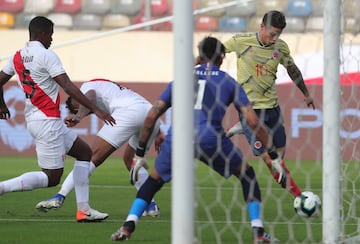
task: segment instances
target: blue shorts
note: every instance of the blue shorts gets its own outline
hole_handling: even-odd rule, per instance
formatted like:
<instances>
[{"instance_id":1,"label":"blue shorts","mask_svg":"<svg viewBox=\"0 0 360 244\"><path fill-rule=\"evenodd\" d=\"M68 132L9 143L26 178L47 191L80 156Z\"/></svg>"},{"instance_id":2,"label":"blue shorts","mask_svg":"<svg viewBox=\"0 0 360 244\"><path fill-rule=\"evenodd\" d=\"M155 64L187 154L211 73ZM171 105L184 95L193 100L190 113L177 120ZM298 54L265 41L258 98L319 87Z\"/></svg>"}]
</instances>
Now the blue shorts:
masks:
<instances>
[{"instance_id":1,"label":"blue shorts","mask_svg":"<svg viewBox=\"0 0 360 244\"><path fill-rule=\"evenodd\" d=\"M195 157L213 169L225 178L227 178L234 174L236 170L242 162L242 154L238 147L236 147L230 139L225 136L225 133L221 133L221 139L219 143L217 137L218 132L209 131L208 133L197 133L202 135L201 138L195 138L196 143L194 145ZM158 156L155 161L155 167L160 176L164 182L169 182L171 179L171 168L172 164L171 157L171 135L169 136L167 135L162 145ZM194 163L192 162L182 162L185 163Z\"/></svg>"},{"instance_id":2,"label":"blue shorts","mask_svg":"<svg viewBox=\"0 0 360 244\"><path fill-rule=\"evenodd\" d=\"M254 109L260 121L264 123L268 132L272 137L274 146L277 148L285 147L286 143L286 136L285 129L283 123L283 116L282 118L281 110L279 106L271 109ZM247 140L253 151L254 155L258 156L262 154L266 149L265 147L255 135L251 129L248 125L244 116L239 112L239 118L243 127L245 136L246 136Z\"/></svg>"}]
</instances>

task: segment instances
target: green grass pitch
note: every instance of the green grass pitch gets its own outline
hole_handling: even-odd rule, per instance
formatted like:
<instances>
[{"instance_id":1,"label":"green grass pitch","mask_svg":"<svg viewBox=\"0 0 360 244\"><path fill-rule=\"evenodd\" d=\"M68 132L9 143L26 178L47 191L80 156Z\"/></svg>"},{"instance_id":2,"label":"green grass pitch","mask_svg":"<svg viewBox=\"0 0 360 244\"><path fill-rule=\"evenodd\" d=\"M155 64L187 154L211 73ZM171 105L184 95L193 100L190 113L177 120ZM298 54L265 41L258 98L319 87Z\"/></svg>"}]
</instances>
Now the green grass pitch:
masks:
<instances>
[{"instance_id":1,"label":"green grass pitch","mask_svg":"<svg viewBox=\"0 0 360 244\"><path fill-rule=\"evenodd\" d=\"M110 158L101 167L96 170L90 180L90 203L92 207L98 210L109 213L110 217L102 223L76 223L75 218L76 207L74 191L68 196L62 208L44 213L39 212L34 208L38 202L47 198L59 190L59 186L51 188L38 189L33 191L10 193L0 196L0 243L25 243L32 244L53 243L84 243L88 244L111 243L110 236L122 223L125 218L135 196L135 188L129 184L128 173L121 158ZM199 243L236 243L239 237L245 243L251 243L250 226L242 196L241 186L234 177L226 180L219 177L203 165L197 165L196 170L196 181L198 186L195 190L197 202L195 213L195 236ZM292 207L292 197L271 180L269 172L257 161L251 162L255 169L262 189L264 211L265 227L284 243L296 243L287 241L290 237L298 243L320 243L321 237L321 218L306 219L296 216ZM171 243L171 184L166 184L155 198L161 209L161 214L160 218L143 217L140 221L134 234L128 243L167 244ZM39 170L35 157L7 157L1 156L0 161L1 166L0 181L14 177L24 172ZM312 172L311 188L321 196L321 168ZM306 175L295 169L292 173L299 184L306 181ZM67 158L63 180L65 176L73 167L73 159ZM288 168L295 167L295 162L288 162ZM311 225L311 239L307 236L309 231ZM304 162L310 166L312 162ZM213 233L216 228L218 234Z\"/></svg>"}]
</instances>

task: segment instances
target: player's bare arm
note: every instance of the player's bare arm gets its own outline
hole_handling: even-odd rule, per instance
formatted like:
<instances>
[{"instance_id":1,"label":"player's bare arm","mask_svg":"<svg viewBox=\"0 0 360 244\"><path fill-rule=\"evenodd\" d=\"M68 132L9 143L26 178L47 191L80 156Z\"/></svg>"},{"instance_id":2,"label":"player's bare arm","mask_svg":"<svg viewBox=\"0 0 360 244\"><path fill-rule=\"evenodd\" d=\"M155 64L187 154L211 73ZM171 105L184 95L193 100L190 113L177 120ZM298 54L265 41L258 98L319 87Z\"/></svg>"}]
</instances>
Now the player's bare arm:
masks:
<instances>
[{"instance_id":1,"label":"player's bare arm","mask_svg":"<svg viewBox=\"0 0 360 244\"><path fill-rule=\"evenodd\" d=\"M80 104L79 107L78 111L76 115L80 120L85 117L91 113L90 109ZM86 92L85 95L90 101L92 104L96 105L96 91L94 90L90 90Z\"/></svg>"},{"instance_id":2,"label":"player's bare arm","mask_svg":"<svg viewBox=\"0 0 360 244\"><path fill-rule=\"evenodd\" d=\"M9 75L8 75L2 71L0 71L0 119L9 119L11 115L6 104L4 100L3 93L3 85L5 84L10 80L11 76Z\"/></svg>"},{"instance_id":3,"label":"player's bare arm","mask_svg":"<svg viewBox=\"0 0 360 244\"><path fill-rule=\"evenodd\" d=\"M156 100L153 106L149 111L142 127L139 139L139 144L142 143L144 144L142 145L146 145L148 140L149 139L152 132L155 124L157 120L169 107L169 105L160 100Z\"/></svg>"},{"instance_id":4,"label":"player's bare arm","mask_svg":"<svg viewBox=\"0 0 360 244\"><path fill-rule=\"evenodd\" d=\"M142 128L140 133L139 140L134 159L135 164L130 171L130 180L131 184L135 184L138 180L138 172L141 167L148 168L148 164L144 158L146 147L151 134L154 128L154 126L157 120L169 107L164 101L157 100L149 111L146 117Z\"/></svg>"},{"instance_id":5,"label":"player's bare arm","mask_svg":"<svg viewBox=\"0 0 360 244\"><path fill-rule=\"evenodd\" d=\"M116 124L115 119L109 114L103 111L96 107L96 105L90 102L88 98L82 93L81 92L78 87L73 84L66 73L64 73L52 78L64 89L64 91L74 99L87 108L95 114L102 120L107 124L113 125Z\"/></svg>"},{"instance_id":6,"label":"player's bare arm","mask_svg":"<svg viewBox=\"0 0 360 244\"><path fill-rule=\"evenodd\" d=\"M311 106L314 110L315 108L315 107L313 99L310 95L306 86L304 82L303 77L300 70L299 69L295 64L288 66L287 69L288 74L292 80L294 82L304 95L305 97L305 101L308 107Z\"/></svg>"},{"instance_id":7,"label":"player's bare arm","mask_svg":"<svg viewBox=\"0 0 360 244\"><path fill-rule=\"evenodd\" d=\"M9 75L2 71L0 71L0 85L1 87L7 83L10 79L12 76Z\"/></svg>"},{"instance_id":8,"label":"player's bare arm","mask_svg":"<svg viewBox=\"0 0 360 244\"><path fill-rule=\"evenodd\" d=\"M64 120L65 124L69 127L73 127L78 124L81 120L82 119L91 113L91 112L89 109L82 105L72 99L71 100L72 105L74 108L77 107L77 111L76 114L70 113ZM89 91L85 93L85 95L90 101L91 102L96 105L96 91L94 90L89 90Z\"/></svg>"},{"instance_id":9,"label":"player's bare arm","mask_svg":"<svg viewBox=\"0 0 360 244\"><path fill-rule=\"evenodd\" d=\"M67 127L73 127L75 126L80 122L80 118L78 117L74 114L69 114L69 115L65 117L64 122L65 123Z\"/></svg>"}]
</instances>

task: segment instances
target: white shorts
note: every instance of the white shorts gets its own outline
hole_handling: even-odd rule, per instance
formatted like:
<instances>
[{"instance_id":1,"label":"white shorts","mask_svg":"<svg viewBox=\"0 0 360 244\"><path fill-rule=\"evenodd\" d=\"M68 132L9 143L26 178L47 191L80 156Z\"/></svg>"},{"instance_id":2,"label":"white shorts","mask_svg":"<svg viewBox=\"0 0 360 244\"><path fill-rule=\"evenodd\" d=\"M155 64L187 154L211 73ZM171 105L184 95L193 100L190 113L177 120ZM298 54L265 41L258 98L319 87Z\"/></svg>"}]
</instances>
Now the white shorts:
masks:
<instances>
[{"instance_id":1,"label":"white shorts","mask_svg":"<svg viewBox=\"0 0 360 244\"><path fill-rule=\"evenodd\" d=\"M47 169L58 169L64 167L64 162L66 154L68 153L77 137L76 133L65 126L64 122L60 119L52 119L48 120L39 120L27 122L27 127L29 131L35 140L36 144L36 149L38 161L38 165L42 168Z\"/></svg>"},{"instance_id":2,"label":"white shorts","mask_svg":"<svg viewBox=\"0 0 360 244\"><path fill-rule=\"evenodd\" d=\"M134 150L137 147L139 138L140 131L148 112L152 106L150 103L145 102L134 104L124 107L119 107L111 114L116 121L116 124L113 126L105 124L104 125L97 134L100 137L117 149L121 147L126 141ZM152 134L148 142L148 149L152 143L158 132L160 127L160 121L157 121Z\"/></svg>"}]
</instances>

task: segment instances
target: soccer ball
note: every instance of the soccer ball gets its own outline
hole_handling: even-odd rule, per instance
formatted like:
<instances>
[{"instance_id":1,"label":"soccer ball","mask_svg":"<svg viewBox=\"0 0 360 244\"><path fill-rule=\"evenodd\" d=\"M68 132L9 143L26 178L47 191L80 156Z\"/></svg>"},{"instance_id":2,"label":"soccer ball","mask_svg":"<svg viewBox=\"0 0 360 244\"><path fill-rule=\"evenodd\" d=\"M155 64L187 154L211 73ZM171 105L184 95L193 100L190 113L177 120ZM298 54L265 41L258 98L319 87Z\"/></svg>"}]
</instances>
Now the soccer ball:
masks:
<instances>
[{"instance_id":1,"label":"soccer ball","mask_svg":"<svg viewBox=\"0 0 360 244\"><path fill-rule=\"evenodd\" d=\"M300 216L305 217L311 217L319 215L321 210L321 201L318 195L314 194L313 192L305 191L299 196L295 197L293 205L296 213Z\"/></svg>"}]
</instances>

